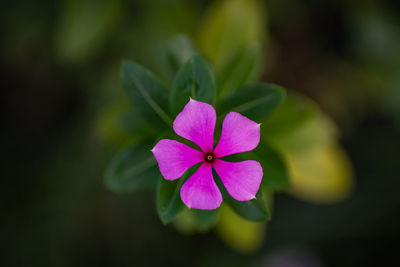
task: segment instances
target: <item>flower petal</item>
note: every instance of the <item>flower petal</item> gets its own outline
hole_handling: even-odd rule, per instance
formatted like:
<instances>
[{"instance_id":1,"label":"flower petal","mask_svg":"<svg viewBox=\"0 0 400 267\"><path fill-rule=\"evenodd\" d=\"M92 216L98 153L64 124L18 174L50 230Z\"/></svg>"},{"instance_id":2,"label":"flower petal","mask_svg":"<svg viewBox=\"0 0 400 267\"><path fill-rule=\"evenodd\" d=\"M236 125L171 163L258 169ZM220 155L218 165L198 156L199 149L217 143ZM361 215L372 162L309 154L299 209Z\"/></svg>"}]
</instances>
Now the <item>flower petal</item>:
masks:
<instances>
[{"instance_id":1,"label":"flower petal","mask_svg":"<svg viewBox=\"0 0 400 267\"><path fill-rule=\"evenodd\" d=\"M218 159L213 163L213 166L228 192L233 198L239 201L246 201L250 200L254 198L260 186L263 175L263 171L261 166L259 162L253 160L249 160L238 162L229 162Z\"/></svg>"},{"instance_id":2,"label":"flower petal","mask_svg":"<svg viewBox=\"0 0 400 267\"><path fill-rule=\"evenodd\" d=\"M225 156L252 150L258 145L260 138L260 124L257 123L238 113L234 112L230 112L224 119L222 129L221 137L214 151L214 152L218 158Z\"/></svg>"},{"instance_id":3,"label":"flower petal","mask_svg":"<svg viewBox=\"0 0 400 267\"><path fill-rule=\"evenodd\" d=\"M174 131L179 135L195 143L205 152L212 151L213 145L213 138L216 120L216 112L214 108L210 105L206 103L201 102L191 99L186 105L181 113L179 113L175 120L173 124Z\"/></svg>"},{"instance_id":4,"label":"flower petal","mask_svg":"<svg viewBox=\"0 0 400 267\"><path fill-rule=\"evenodd\" d=\"M203 160L203 153L177 141L173 140L165 139L161 139L152 150L153 153L158 163L161 173L165 179L169 180L173 180L177 179L183 175L187 169Z\"/></svg>"},{"instance_id":5,"label":"flower petal","mask_svg":"<svg viewBox=\"0 0 400 267\"><path fill-rule=\"evenodd\" d=\"M211 164L207 163L203 163L199 168L183 185L180 192L181 198L185 205L190 208L201 209L209 210L218 208L222 201L222 196L213 178L212 173L212 168Z\"/></svg>"}]
</instances>

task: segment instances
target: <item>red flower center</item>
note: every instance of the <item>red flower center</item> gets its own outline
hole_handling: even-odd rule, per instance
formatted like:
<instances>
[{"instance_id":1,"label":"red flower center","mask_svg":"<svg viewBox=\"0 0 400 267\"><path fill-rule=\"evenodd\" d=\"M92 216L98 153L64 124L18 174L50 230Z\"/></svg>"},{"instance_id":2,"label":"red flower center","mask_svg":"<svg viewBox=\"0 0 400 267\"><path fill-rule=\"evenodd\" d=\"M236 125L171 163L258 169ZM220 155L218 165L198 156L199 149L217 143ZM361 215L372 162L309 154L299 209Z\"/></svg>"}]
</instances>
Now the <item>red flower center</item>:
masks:
<instances>
[{"instance_id":1,"label":"red flower center","mask_svg":"<svg viewBox=\"0 0 400 267\"><path fill-rule=\"evenodd\" d=\"M211 163L215 161L216 157L214 153L212 152L208 152L204 154L204 158L205 162Z\"/></svg>"}]
</instances>

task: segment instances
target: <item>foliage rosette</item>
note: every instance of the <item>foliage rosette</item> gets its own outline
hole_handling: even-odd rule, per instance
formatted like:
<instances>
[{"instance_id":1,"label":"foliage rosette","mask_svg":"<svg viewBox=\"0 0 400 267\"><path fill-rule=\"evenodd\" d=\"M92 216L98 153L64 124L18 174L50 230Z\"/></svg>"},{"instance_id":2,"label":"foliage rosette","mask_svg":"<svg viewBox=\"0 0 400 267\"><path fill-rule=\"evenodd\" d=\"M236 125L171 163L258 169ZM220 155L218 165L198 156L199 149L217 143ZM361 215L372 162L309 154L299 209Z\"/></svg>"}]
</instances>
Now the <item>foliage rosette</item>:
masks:
<instances>
[{"instance_id":1,"label":"foliage rosette","mask_svg":"<svg viewBox=\"0 0 400 267\"><path fill-rule=\"evenodd\" d=\"M244 220L258 222L267 222L271 217L271 210L274 191L284 191L289 185L289 179L284 161L279 151L260 137L262 124L284 101L286 90L275 84L258 83L234 86L235 82L231 82L231 89L220 92L214 71L210 63L191 46L190 51L185 51L185 60L175 51L168 54L166 64L177 71L171 71L171 83L167 85L148 69L132 61L124 61L121 66L121 76L123 87L132 105L128 116L123 115L122 126L134 136L136 141L113 159L106 173L106 185L116 193L133 193L143 190L154 190L156 194L156 205L158 214L164 225L174 221L178 226L183 216L190 216L194 231L205 232L219 224L221 208L226 207ZM208 109L213 121L212 129L208 131L209 139L200 142L185 132L185 125L178 127L179 120L194 104L198 110L191 115L200 114L197 118L186 118L187 122L193 119L194 125L198 125L202 118L201 113ZM191 180L200 172L207 173L215 194L213 199L207 196L198 203L199 197L192 196L189 201ZM173 154L161 155L157 153L161 149L168 150L171 143L181 149L192 152L192 160L188 166L180 169L173 165ZM239 168L231 174L232 165L241 162L250 163L252 171ZM239 192L235 188L244 188L249 180L252 184L245 191ZM165 162L160 164L160 157L166 157L168 171L165 171ZM255 131L246 133L241 125L246 125ZM233 185L227 179L227 173L237 182ZM214 179L210 162L214 160ZM218 157L227 157L227 162ZM231 140L231 135L235 136L236 140ZM240 148L240 143L244 143L244 148ZM169 159L173 167L168 166Z\"/></svg>"}]
</instances>

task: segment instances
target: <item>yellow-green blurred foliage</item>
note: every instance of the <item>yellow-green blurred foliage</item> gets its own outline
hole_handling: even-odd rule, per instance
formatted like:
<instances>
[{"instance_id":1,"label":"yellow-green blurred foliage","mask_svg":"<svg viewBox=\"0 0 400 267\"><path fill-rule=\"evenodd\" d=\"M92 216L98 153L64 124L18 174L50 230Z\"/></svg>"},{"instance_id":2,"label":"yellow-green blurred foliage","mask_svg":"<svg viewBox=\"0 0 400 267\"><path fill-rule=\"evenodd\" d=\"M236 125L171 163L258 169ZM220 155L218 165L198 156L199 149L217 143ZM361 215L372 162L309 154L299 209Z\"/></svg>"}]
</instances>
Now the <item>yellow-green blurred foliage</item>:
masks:
<instances>
[{"instance_id":1,"label":"yellow-green blurred foliage","mask_svg":"<svg viewBox=\"0 0 400 267\"><path fill-rule=\"evenodd\" d=\"M210 60L214 65L217 72L221 69L240 48L246 45L263 41L266 36L266 21L264 11L265 7L261 1L255 0L225 0L221 1L217 1L210 6L207 14L199 30L197 41L200 49Z\"/></svg>"},{"instance_id":2,"label":"yellow-green blurred foliage","mask_svg":"<svg viewBox=\"0 0 400 267\"><path fill-rule=\"evenodd\" d=\"M306 98L295 95L289 95L286 101L265 123L263 128L266 138L280 149L286 157L290 173L291 181L290 193L304 200L318 204L331 203L335 203L345 198L351 191L353 184L353 175L350 162L342 148L338 143L338 130L331 119L318 108L316 104ZM284 129L280 131L276 128L285 123L289 129ZM299 116L295 121L291 113Z\"/></svg>"},{"instance_id":3,"label":"yellow-green blurred foliage","mask_svg":"<svg viewBox=\"0 0 400 267\"><path fill-rule=\"evenodd\" d=\"M120 1L98 1L94 5L92 1L79 1L73 0L71 1L64 1L65 8L63 13L59 19L58 26L55 37L55 43L56 53L60 60L73 63L83 61L98 53L98 51L108 39L111 32L115 29L119 22L123 17L124 13Z\"/></svg>"},{"instance_id":4,"label":"yellow-green blurred foliage","mask_svg":"<svg viewBox=\"0 0 400 267\"><path fill-rule=\"evenodd\" d=\"M263 243L266 230L266 223L262 222L255 222L246 220L237 215L231 208L223 204L220 209L220 219L216 227L216 231L221 238L230 246L236 250L245 253L249 253L253 252L259 248Z\"/></svg>"}]
</instances>

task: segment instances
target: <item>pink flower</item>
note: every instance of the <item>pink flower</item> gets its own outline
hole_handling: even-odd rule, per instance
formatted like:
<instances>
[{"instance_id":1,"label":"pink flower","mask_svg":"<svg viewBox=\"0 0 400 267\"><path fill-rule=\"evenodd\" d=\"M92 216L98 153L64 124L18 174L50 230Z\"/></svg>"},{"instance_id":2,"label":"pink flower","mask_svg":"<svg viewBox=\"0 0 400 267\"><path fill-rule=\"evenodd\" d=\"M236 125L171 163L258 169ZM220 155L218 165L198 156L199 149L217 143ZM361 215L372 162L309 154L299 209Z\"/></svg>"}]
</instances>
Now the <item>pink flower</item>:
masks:
<instances>
[{"instance_id":1,"label":"pink flower","mask_svg":"<svg viewBox=\"0 0 400 267\"><path fill-rule=\"evenodd\" d=\"M263 174L262 168L259 162L252 160L237 162L229 162L219 159L222 157L252 150L258 145L260 138L260 124L255 122L236 112L231 112L224 118L220 140L213 150L213 138L216 120L216 111L211 105L190 99L182 111L176 118L173 124L173 129L178 135L195 143L200 147L202 152L174 140L164 139L160 140L152 150L164 179L173 180L180 178L189 168L198 163L202 162L198 169L183 185L180 192L181 198L186 206L197 209L215 209L219 207L222 201L222 195L213 178L212 171L213 167L230 195L238 201L246 201L254 198L260 186Z\"/></svg>"}]
</instances>

